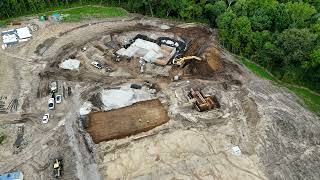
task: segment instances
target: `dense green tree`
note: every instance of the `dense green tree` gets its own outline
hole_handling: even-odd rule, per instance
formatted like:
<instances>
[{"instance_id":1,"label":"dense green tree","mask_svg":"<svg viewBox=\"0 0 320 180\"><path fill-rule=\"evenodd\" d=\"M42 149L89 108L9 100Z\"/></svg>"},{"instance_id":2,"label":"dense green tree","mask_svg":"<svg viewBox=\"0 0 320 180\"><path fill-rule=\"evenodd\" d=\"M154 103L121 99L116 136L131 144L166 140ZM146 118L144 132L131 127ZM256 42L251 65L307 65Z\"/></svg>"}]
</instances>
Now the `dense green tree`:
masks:
<instances>
[{"instance_id":1,"label":"dense green tree","mask_svg":"<svg viewBox=\"0 0 320 180\"><path fill-rule=\"evenodd\" d=\"M315 48L312 52L310 56L310 60L308 61L304 61L303 64L303 68L307 68L306 69L310 68L319 67L320 65L320 47L316 47L318 48Z\"/></svg>"},{"instance_id":2,"label":"dense green tree","mask_svg":"<svg viewBox=\"0 0 320 180\"><path fill-rule=\"evenodd\" d=\"M272 29L275 31L280 31L280 32L289 27L290 19L289 13L284 4L278 4L275 6L275 10L273 16L273 22Z\"/></svg>"},{"instance_id":3,"label":"dense green tree","mask_svg":"<svg viewBox=\"0 0 320 180\"><path fill-rule=\"evenodd\" d=\"M220 42L224 45L229 46L230 37L232 37L231 26L232 21L237 17L235 13L232 13L234 12L230 10L222 14L217 18L216 22L219 29L219 38Z\"/></svg>"},{"instance_id":4,"label":"dense green tree","mask_svg":"<svg viewBox=\"0 0 320 180\"><path fill-rule=\"evenodd\" d=\"M160 2L160 6L164 8L159 8L158 13L161 17L165 17L172 16L177 17L179 11L180 5L180 1L178 0L161 0Z\"/></svg>"},{"instance_id":5,"label":"dense green tree","mask_svg":"<svg viewBox=\"0 0 320 180\"><path fill-rule=\"evenodd\" d=\"M213 4L210 3L205 5L205 11L206 15L209 20L210 23L214 25L215 21L218 16L226 11L227 7L226 3L223 1L218 1Z\"/></svg>"},{"instance_id":6,"label":"dense green tree","mask_svg":"<svg viewBox=\"0 0 320 180\"><path fill-rule=\"evenodd\" d=\"M309 29L301 29L291 28L293 29L288 29L284 31L280 34L279 35L276 42L277 42L277 46L283 51L284 57L284 63L287 65L302 65L304 61L304 60L308 60L309 55L312 51L315 46L317 35L312 33Z\"/></svg>"},{"instance_id":7,"label":"dense green tree","mask_svg":"<svg viewBox=\"0 0 320 180\"><path fill-rule=\"evenodd\" d=\"M315 13L317 12L315 8L309 4L301 2L297 2L291 3L293 2L289 2L285 5L288 10L290 16L291 24L290 26L293 27L301 28L306 27L308 26L308 22Z\"/></svg>"},{"instance_id":8,"label":"dense green tree","mask_svg":"<svg viewBox=\"0 0 320 180\"><path fill-rule=\"evenodd\" d=\"M200 17L202 13L202 9L203 10L200 5L195 2L197 1L191 0L181 0L180 4L179 15L184 19L195 19L196 17Z\"/></svg>"},{"instance_id":9,"label":"dense green tree","mask_svg":"<svg viewBox=\"0 0 320 180\"><path fill-rule=\"evenodd\" d=\"M232 46L236 52L245 53L246 53L251 50L247 46L250 41L252 37L251 23L248 17L244 16L240 16L242 17L235 18L232 20L231 25L231 29L232 37L230 38L230 42Z\"/></svg>"}]
</instances>

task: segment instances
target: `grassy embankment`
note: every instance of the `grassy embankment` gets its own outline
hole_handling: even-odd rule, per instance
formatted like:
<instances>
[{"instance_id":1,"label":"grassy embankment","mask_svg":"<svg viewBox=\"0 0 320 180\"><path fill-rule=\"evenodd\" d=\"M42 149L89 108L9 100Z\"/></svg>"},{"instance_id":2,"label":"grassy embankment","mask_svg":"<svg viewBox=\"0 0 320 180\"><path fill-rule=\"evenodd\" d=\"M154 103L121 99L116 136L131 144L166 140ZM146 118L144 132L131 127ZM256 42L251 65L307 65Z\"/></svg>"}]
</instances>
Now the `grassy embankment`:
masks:
<instances>
[{"instance_id":1,"label":"grassy embankment","mask_svg":"<svg viewBox=\"0 0 320 180\"><path fill-rule=\"evenodd\" d=\"M269 72L263 68L248 60L244 58L241 58L241 62L249 69L257 75L265 79L275 82L276 85L282 86L287 88L294 93L303 100L306 106L312 111L319 116L320 116L320 95L310 90L303 87L299 87L294 85L285 83L281 81L276 78Z\"/></svg>"},{"instance_id":2,"label":"grassy embankment","mask_svg":"<svg viewBox=\"0 0 320 180\"><path fill-rule=\"evenodd\" d=\"M93 5L79 6L74 5L67 8L59 7L51 9L48 9L49 11L37 13L38 14L31 14L26 16L30 16L51 15L55 12L58 12L66 15L65 19L64 20L68 22L76 22L84 19L93 18L102 18L111 17L124 16L128 14L128 12L122 8L116 7L109 7L97 6ZM0 26L2 26L10 23L13 19L19 20L19 17L15 18L12 18L8 19L0 20Z\"/></svg>"},{"instance_id":3,"label":"grassy embankment","mask_svg":"<svg viewBox=\"0 0 320 180\"><path fill-rule=\"evenodd\" d=\"M64 20L68 22L72 22L79 21L83 19L92 18L101 18L112 17L123 16L127 15L127 11L121 8L115 7L111 7L93 6L81 6L83 7L72 8L59 11L56 11L63 14L67 14L67 15Z\"/></svg>"}]
</instances>

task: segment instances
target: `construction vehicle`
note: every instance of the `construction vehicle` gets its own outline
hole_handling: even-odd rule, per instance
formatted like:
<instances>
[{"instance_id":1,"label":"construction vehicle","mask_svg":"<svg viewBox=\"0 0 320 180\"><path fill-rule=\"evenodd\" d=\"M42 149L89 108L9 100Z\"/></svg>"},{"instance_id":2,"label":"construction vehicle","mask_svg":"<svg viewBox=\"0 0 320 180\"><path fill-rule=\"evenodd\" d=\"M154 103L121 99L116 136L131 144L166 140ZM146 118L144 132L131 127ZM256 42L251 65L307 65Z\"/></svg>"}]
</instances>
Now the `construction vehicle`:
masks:
<instances>
[{"instance_id":1,"label":"construction vehicle","mask_svg":"<svg viewBox=\"0 0 320 180\"><path fill-rule=\"evenodd\" d=\"M191 88L190 92L188 94L188 98L189 98L192 103L193 101L194 106L196 107L197 111L201 112L216 108L220 108L220 105L216 98L209 95L205 96L204 96L200 90L195 90Z\"/></svg>"},{"instance_id":2,"label":"construction vehicle","mask_svg":"<svg viewBox=\"0 0 320 180\"><path fill-rule=\"evenodd\" d=\"M54 163L53 164L53 169L54 177L56 178L60 178L62 176L63 164L63 160L61 159L55 159Z\"/></svg>"},{"instance_id":3,"label":"construction vehicle","mask_svg":"<svg viewBox=\"0 0 320 180\"><path fill-rule=\"evenodd\" d=\"M202 58L195 56L185 56L187 57L177 58L179 59L174 59L172 63L175 65L177 65L181 67L185 67L185 64L186 66L189 62L194 61L202 61Z\"/></svg>"}]
</instances>

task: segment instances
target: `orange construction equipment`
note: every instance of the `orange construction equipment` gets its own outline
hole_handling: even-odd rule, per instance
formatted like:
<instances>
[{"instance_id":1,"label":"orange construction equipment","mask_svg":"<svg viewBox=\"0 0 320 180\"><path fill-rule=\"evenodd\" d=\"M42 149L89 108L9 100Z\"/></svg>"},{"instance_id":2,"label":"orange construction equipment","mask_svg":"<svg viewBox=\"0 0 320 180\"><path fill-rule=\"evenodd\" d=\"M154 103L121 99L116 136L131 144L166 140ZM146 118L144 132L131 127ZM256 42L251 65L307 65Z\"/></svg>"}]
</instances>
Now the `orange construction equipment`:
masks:
<instances>
[{"instance_id":1,"label":"orange construction equipment","mask_svg":"<svg viewBox=\"0 0 320 180\"><path fill-rule=\"evenodd\" d=\"M215 97L209 96L204 96L201 91L197 90L195 90L191 88L190 92L188 94L188 98L189 96L190 100L193 100L193 102L196 108L199 112L206 111L212 109L221 107L220 106L220 105Z\"/></svg>"}]
</instances>

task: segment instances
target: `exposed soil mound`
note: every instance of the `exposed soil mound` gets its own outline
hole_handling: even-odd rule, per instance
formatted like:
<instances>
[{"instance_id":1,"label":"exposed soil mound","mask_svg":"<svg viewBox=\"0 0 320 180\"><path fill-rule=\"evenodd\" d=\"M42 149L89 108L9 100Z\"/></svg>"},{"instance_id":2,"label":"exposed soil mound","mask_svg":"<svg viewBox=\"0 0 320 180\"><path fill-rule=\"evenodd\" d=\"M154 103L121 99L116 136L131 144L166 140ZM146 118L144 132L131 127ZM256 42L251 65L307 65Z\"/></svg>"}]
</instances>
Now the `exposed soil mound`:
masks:
<instances>
[{"instance_id":1,"label":"exposed soil mound","mask_svg":"<svg viewBox=\"0 0 320 180\"><path fill-rule=\"evenodd\" d=\"M212 46L207 48L206 48L203 54L203 55L207 61L208 64L213 71L218 71L221 67L221 55L219 50Z\"/></svg>"},{"instance_id":2,"label":"exposed soil mound","mask_svg":"<svg viewBox=\"0 0 320 180\"><path fill-rule=\"evenodd\" d=\"M219 50L215 48L213 44L209 44L208 41L212 35L212 32L208 28L199 26L200 27L174 28L172 31L176 34L182 37L188 43L188 47L185 52L184 56L197 56L201 57L206 61L200 62L190 64L188 68L185 71L185 73L193 76L212 77L214 73L220 70L221 66L221 55Z\"/></svg>"},{"instance_id":3,"label":"exposed soil mound","mask_svg":"<svg viewBox=\"0 0 320 180\"><path fill-rule=\"evenodd\" d=\"M89 124L87 130L92 137L93 141L97 143L108 140L121 138L127 136L136 134L140 132L144 132L156 127L169 121L169 118L166 111L159 100L157 98L156 100L152 100L135 103L135 104L131 106L109 111L105 112L97 112L89 114Z\"/></svg>"},{"instance_id":4,"label":"exposed soil mound","mask_svg":"<svg viewBox=\"0 0 320 180\"><path fill-rule=\"evenodd\" d=\"M46 40L41 44L37 46L35 53L39 55L43 55L43 54L46 50L50 48L57 38L53 37L51 38L50 38Z\"/></svg>"}]
</instances>

